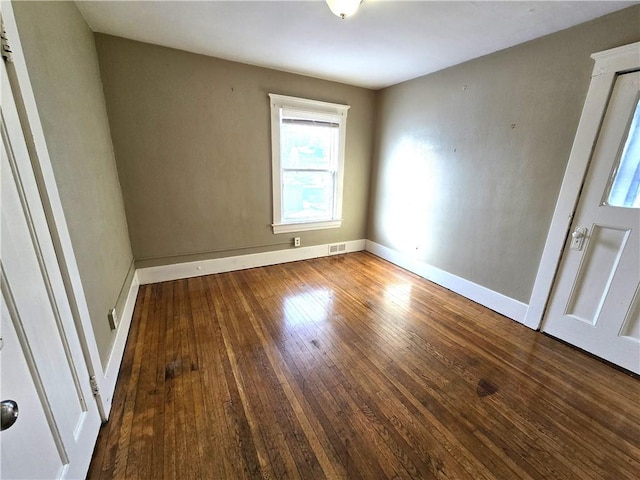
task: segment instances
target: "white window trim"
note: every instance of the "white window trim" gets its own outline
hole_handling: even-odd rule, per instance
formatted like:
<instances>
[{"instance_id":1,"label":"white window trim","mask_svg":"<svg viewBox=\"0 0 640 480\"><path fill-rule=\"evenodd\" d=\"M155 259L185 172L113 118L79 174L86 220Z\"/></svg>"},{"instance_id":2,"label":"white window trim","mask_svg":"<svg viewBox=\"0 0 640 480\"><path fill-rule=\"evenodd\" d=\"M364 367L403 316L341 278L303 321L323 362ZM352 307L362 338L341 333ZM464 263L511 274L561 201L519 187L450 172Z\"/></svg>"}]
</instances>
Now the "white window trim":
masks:
<instances>
[{"instance_id":1,"label":"white window trim","mask_svg":"<svg viewBox=\"0 0 640 480\"><path fill-rule=\"evenodd\" d=\"M347 113L350 106L270 93L271 119L273 207L273 221L272 226L274 234L334 228L340 227L342 223L342 204L345 148L346 138L346 123ZM299 110L314 115L328 114L337 119L339 124L339 138L338 161L336 177L336 186L334 194L334 210L332 219L326 221L282 222L282 187L280 157L280 113L282 108Z\"/></svg>"}]
</instances>

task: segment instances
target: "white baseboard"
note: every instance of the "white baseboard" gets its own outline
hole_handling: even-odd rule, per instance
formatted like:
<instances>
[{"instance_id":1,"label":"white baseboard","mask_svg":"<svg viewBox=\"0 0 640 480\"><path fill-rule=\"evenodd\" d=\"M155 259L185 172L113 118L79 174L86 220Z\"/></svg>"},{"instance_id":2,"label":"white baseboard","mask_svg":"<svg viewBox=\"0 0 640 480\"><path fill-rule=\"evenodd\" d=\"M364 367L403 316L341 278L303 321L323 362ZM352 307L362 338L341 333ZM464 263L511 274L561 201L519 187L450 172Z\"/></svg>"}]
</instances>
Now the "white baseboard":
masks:
<instances>
[{"instance_id":1,"label":"white baseboard","mask_svg":"<svg viewBox=\"0 0 640 480\"><path fill-rule=\"evenodd\" d=\"M413 258L407 255L371 241L367 240L365 250L378 256L465 297L518 322L523 323L529 306L521 302L452 274Z\"/></svg>"},{"instance_id":2,"label":"white baseboard","mask_svg":"<svg viewBox=\"0 0 640 480\"><path fill-rule=\"evenodd\" d=\"M136 271L141 285L226 272L278 264L315 258L329 256L329 244L315 246L303 247L245 255L166 265L161 266L141 268ZM365 240L354 240L335 243L346 244L346 249L343 253L355 252L365 250Z\"/></svg>"},{"instance_id":3,"label":"white baseboard","mask_svg":"<svg viewBox=\"0 0 640 480\"><path fill-rule=\"evenodd\" d=\"M101 395L103 399L106 417L108 417L111 407L117 380L123 357L127 339L132 319L140 283L137 271L132 278L125 302L108 362L104 372Z\"/></svg>"}]
</instances>

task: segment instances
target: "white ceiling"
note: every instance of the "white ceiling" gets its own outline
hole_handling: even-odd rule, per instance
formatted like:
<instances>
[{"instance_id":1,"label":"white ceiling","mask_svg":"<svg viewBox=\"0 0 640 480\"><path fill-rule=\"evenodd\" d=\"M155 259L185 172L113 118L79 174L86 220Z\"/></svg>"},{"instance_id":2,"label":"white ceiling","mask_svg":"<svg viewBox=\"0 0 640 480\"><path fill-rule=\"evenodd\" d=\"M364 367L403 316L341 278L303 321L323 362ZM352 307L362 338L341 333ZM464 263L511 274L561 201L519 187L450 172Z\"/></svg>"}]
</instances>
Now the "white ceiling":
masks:
<instances>
[{"instance_id":1,"label":"white ceiling","mask_svg":"<svg viewBox=\"0 0 640 480\"><path fill-rule=\"evenodd\" d=\"M626 1L417 1L365 0L354 17L342 20L332 14L323 0L283 1L130 1L76 1L85 19L94 31L250 64L312 76L375 89L381 88L423 75L563 29L638 3Z\"/></svg>"}]
</instances>

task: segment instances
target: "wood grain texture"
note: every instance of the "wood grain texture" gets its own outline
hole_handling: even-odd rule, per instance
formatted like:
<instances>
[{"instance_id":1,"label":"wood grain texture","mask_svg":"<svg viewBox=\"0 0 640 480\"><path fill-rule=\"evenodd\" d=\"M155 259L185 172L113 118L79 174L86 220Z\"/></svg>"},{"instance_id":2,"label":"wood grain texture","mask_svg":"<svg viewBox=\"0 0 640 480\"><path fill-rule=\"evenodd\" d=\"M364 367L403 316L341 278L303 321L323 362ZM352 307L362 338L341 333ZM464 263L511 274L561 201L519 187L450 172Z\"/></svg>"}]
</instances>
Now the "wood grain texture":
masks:
<instances>
[{"instance_id":1,"label":"wood grain texture","mask_svg":"<svg viewBox=\"0 0 640 480\"><path fill-rule=\"evenodd\" d=\"M88 477L92 479L518 479L636 479L640 470L640 380L365 252L143 286L140 290L109 422L101 430Z\"/></svg>"}]
</instances>

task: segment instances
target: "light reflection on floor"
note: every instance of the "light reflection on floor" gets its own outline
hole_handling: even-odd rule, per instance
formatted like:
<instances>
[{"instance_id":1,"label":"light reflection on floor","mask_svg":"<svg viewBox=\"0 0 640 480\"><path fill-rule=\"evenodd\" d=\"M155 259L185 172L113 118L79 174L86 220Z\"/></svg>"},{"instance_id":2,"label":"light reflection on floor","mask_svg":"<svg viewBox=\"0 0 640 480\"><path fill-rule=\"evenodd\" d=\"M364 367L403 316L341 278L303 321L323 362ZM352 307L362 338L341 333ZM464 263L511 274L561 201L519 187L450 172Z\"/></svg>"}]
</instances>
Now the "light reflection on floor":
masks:
<instances>
[{"instance_id":1,"label":"light reflection on floor","mask_svg":"<svg viewBox=\"0 0 640 480\"><path fill-rule=\"evenodd\" d=\"M333 307L333 295L331 290L327 288L319 288L314 290L304 292L284 299L283 310L285 323L288 328L304 325L325 323Z\"/></svg>"},{"instance_id":2,"label":"light reflection on floor","mask_svg":"<svg viewBox=\"0 0 640 480\"><path fill-rule=\"evenodd\" d=\"M384 297L386 301L391 303L394 305L403 309L409 309L411 301L412 285L407 283L403 283L401 284L392 284L385 287Z\"/></svg>"}]
</instances>

